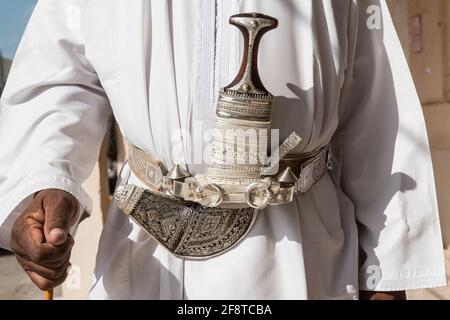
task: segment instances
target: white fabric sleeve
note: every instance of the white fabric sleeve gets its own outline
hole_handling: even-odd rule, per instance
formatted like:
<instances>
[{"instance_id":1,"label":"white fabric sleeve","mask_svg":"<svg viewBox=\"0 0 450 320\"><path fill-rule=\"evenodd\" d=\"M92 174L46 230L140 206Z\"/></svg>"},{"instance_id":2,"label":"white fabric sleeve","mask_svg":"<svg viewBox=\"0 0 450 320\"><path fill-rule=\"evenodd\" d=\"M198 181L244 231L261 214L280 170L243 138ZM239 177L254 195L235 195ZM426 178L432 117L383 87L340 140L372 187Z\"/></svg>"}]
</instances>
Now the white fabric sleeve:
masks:
<instances>
[{"instance_id":1,"label":"white fabric sleeve","mask_svg":"<svg viewBox=\"0 0 450 320\"><path fill-rule=\"evenodd\" d=\"M85 56L83 15L87 9L87 0L40 0L37 5L26 30L14 60L7 84L0 101L0 210L0 247L9 248L10 231L15 220L29 202L34 193L44 189L55 188L67 191L77 198L80 204L80 218L82 212L91 213L92 201L81 185L88 178L96 163L106 128L107 119L110 112L109 104L95 72Z\"/></svg>"},{"instance_id":2,"label":"white fabric sleeve","mask_svg":"<svg viewBox=\"0 0 450 320\"><path fill-rule=\"evenodd\" d=\"M338 131L332 143L333 155L336 159L335 173L337 182L355 205L355 214L359 230L360 262L360 289L371 291L394 291L445 286L446 280L442 239L437 204L432 164L423 114L410 72L385 1L367 0L353 0L348 33L349 39L349 56L345 82L342 91Z\"/></svg>"}]
</instances>

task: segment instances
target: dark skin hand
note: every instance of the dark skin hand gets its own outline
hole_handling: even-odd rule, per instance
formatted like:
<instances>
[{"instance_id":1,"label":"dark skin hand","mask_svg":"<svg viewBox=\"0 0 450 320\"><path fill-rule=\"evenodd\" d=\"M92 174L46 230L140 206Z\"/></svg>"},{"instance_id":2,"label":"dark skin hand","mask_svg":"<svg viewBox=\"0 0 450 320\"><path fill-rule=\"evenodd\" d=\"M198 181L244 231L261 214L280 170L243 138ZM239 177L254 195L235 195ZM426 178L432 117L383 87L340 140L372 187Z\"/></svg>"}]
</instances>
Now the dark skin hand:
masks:
<instances>
[{"instance_id":1,"label":"dark skin hand","mask_svg":"<svg viewBox=\"0 0 450 320\"><path fill-rule=\"evenodd\" d=\"M405 291L391 292L374 292L360 291L360 300L374 300L372 301L379 300L388 300L392 301L397 300L407 300Z\"/></svg>"},{"instance_id":2,"label":"dark skin hand","mask_svg":"<svg viewBox=\"0 0 450 320\"><path fill-rule=\"evenodd\" d=\"M70 257L74 242L73 238L69 234L70 229L77 222L78 206L78 201L71 195L64 191L56 189L48 189L42 191L37 194L29 205L17 219L12 229L11 242L11 249L15 253L17 260L33 282L42 290L50 290L62 284L67 277L67 270L70 265Z\"/></svg>"}]
</instances>

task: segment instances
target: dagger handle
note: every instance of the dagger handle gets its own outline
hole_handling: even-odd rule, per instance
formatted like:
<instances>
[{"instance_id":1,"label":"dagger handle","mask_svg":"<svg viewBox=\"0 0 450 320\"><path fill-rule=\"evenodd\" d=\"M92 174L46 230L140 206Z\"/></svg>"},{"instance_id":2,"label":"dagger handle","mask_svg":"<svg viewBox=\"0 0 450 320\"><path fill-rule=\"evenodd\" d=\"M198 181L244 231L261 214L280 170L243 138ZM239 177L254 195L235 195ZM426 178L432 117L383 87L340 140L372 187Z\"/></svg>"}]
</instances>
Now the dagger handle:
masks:
<instances>
[{"instance_id":1,"label":"dagger handle","mask_svg":"<svg viewBox=\"0 0 450 320\"><path fill-rule=\"evenodd\" d=\"M246 94L268 94L268 93L261 81L258 70L258 52L261 39L264 34L273 29L277 28L278 24L278 20L270 16L254 13L247 13L235 15L230 18L230 24L234 25L242 32L244 40L244 51L241 68L235 80L228 86L224 89Z\"/></svg>"}]
</instances>

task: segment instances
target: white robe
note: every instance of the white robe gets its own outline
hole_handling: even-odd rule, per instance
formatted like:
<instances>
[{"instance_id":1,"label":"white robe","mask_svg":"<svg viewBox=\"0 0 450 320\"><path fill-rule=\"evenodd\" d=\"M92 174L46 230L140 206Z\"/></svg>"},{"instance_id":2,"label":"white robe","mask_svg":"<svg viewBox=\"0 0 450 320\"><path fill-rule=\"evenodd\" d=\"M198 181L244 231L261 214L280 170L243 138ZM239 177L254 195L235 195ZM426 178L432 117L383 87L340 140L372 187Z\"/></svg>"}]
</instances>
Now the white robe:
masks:
<instances>
[{"instance_id":1,"label":"white robe","mask_svg":"<svg viewBox=\"0 0 450 320\"><path fill-rule=\"evenodd\" d=\"M91 211L91 200L81 187L96 162L108 115L113 112L126 139L136 146L158 157L169 168L175 163L193 163L188 154L214 120L214 105L218 89L232 81L239 67L243 45L238 30L227 22L232 13L255 11L279 18L279 28L265 35L261 44L259 63L262 82L275 96L273 127L281 130L281 139L295 130L305 139L295 152L308 152L331 143L334 167L310 193L297 197L293 204L264 210L250 233L240 245L224 255L205 261L192 261L175 258L112 205L100 244L91 298L165 299L357 299L358 289L387 291L446 286L446 279L433 173L425 125L418 98L385 2L376 0L152 0L40 0L31 19L15 59L0 106L0 238L2 246L8 248L11 226L34 192L46 188L59 188L72 193L81 202L80 210ZM120 183L139 183L126 165L121 174ZM181 147L174 133L182 129L181 158L171 151ZM189 167L194 173L202 167L193 165Z\"/></svg>"}]
</instances>

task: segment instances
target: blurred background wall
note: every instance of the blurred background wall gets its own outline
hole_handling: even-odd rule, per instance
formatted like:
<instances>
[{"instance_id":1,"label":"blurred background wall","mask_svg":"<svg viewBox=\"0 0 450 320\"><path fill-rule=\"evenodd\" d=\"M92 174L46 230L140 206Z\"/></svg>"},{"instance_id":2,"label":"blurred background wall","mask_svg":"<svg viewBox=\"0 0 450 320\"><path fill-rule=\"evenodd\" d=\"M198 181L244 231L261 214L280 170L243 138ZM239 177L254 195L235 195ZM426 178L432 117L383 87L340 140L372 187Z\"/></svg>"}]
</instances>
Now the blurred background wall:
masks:
<instances>
[{"instance_id":1,"label":"blurred background wall","mask_svg":"<svg viewBox=\"0 0 450 320\"><path fill-rule=\"evenodd\" d=\"M450 268L450 118L450 0L387 0L421 99L429 133L436 179L443 232L444 244L447 249L447 263ZM85 298L91 285L96 252L102 226L107 217L107 208L109 204L111 190L118 170L126 157L126 147L112 119L110 128L104 143L98 164L90 178L84 186L94 199L94 211L91 218L82 224L77 235L72 261L74 266L65 285L57 291L58 296L68 299ZM41 295L22 274L12 256L0 257L0 293L0 298L39 298ZM409 293L410 299L450 299L450 288L414 291ZM0 30L4 27L1 3L9 2L24 5L20 16L26 18L35 0L10 0L0 2ZM10 65L11 48L7 48L10 55L0 59L0 93ZM2 47L2 32L0 31L0 51ZM23 26L14 27L22 32ZM6 268L2 267L6 262Z\"/></svg>"}]
</instances>

